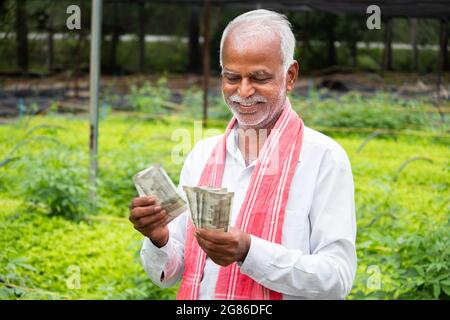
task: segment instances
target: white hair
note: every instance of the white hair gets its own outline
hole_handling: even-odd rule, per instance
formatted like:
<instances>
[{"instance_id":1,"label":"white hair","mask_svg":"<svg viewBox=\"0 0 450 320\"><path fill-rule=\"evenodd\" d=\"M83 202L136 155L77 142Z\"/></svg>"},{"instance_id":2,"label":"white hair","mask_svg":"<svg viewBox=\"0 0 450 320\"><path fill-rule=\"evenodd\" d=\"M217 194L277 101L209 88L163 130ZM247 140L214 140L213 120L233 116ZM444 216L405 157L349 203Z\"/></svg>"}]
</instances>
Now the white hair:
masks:
<instances>
[{"instance_id":1,"label":"white hair","mask_svg":"<svg viewBox=\"0 0 450 320\"><path fill-rule=\"evenodd\" d=\"M264 9L259 9L257 10L249 11L237 17L230 22L225 29L222 35L220 46L220 66L223 67L222 55L224 42L231 30L235 27L239 25L247 24L275 32L280 37L281 57L285 72L289 69L293 62L294 58L295 42L296 44L295 38L291 29L291 25L285 15ZM258 29L254 32L257 33Z\"/></svg>"}]
</instances>

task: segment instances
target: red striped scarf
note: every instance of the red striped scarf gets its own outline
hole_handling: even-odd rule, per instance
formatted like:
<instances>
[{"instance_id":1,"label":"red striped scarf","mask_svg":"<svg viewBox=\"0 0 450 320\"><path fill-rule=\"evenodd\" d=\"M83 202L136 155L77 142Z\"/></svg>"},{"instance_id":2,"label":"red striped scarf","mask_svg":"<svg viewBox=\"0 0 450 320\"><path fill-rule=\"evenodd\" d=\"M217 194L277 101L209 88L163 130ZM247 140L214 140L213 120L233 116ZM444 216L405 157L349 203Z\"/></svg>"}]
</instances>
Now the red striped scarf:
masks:
<instances>
[{"instance_id":1,"label":"red striped scarf","mask_svg":"<svg viewBox=\"0 0 450 320\"><path fill-rule=\"evenodd\" d=\"M276 243L281 244L282 229L287 201L291 183L299 156L303 139L303 122L292 109L287 97L283 111L263 146L258 157L252 177L237 219L235 227L255 236ZM234 263L226 267L220 267L215 293L215 299L261 299L277 300L282 298L281 293L276 292L262 286L249 277L241 273L238 264ZM188 218L184 260L184 272L177 299L192 300L197 300L206 258L206 254L199 246L194 236L194 226ZM214 148L204 168L199 182L199 186L221 187L226 155L226 141L237 120L234 116L228 126L224 135Z\"/></svg>"}]
</instances>

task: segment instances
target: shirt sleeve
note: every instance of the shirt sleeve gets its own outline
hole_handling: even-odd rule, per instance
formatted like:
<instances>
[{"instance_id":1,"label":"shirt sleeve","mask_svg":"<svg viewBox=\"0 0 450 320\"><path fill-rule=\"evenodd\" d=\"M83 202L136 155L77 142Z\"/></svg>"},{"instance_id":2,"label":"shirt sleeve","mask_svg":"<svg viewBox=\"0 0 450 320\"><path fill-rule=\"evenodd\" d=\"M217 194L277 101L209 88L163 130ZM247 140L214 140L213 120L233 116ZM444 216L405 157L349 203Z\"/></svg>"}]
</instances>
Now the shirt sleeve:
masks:
<instances>
[{"instance_id":1,"label":"shirt sleeve","mask_svg":"<svg viewBox=\"0 0 450 320\"><path fill-rule=\"evenodd\" d=\"M184 262L184 243L185 231L183 225L185 226L186 220L186 213L184 213L169 223L169 239L165 246L159 248L155 246L149 238L145 237L140 254L143 267L150 279L158 286L164 288L172 286L176 284L180 280L183 273Z\"/></svg>"},{"instance_id":2,"label":"shirt sleeve","mask_svg":"<svg viewBox=\"0 0 450 320\"><path fill-rule=\"evenodd\" d=\"M186 227L188 212L184 212L168 224L169 230L169 239L165 246L159 248L155 246L149 238L145 237L140 254L143 267L150 279L158 286L164 288L174 286L181 278L184 271L184 249L186 233ZM180 175L180 182L177 189L178 193L186 199L182 185L192 185L192 179L188 168L192 153L186 158L186 160Z\"/></svg>"},{"instance_id":3,"label":"shirt sleeve","mask_svg":"<svg viewBox=\"0 0 450 320\"><path fill-rule=\"evenodd\" d=\"M349 160L343 149L325 151L319 171L309 216L311 228L310 237L310 252L305 253L294 249L289 249L279 244L273 243L251 235L251 243L249 251L239 270L264 286L270 289L284 294L311 299L343 299L349 294L356 271L356 252L355 248L356 226L354 199L354 184Z\"/></svg>"}]
</instances>

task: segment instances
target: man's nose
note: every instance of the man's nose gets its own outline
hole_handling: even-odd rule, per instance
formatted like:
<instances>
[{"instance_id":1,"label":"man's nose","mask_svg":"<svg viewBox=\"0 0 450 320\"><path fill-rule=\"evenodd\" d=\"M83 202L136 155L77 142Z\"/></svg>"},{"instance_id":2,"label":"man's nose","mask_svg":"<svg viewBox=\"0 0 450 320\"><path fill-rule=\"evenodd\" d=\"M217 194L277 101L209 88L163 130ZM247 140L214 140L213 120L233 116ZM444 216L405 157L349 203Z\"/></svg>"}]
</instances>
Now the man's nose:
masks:
<instances>
[{"instance_id":1,"label":"man's nose","mask_svg":"<svg viewBox=\"0 0 450 320\"><path fill-rule=\"evenodd\" d=\"M250 79L245 78L244 77L240 83L238 90L238 94L243 98L247 98L251 96L255 93L255 90L253 86L252 85L251 81L248 80Z\"/></svg>"}]
</instances>

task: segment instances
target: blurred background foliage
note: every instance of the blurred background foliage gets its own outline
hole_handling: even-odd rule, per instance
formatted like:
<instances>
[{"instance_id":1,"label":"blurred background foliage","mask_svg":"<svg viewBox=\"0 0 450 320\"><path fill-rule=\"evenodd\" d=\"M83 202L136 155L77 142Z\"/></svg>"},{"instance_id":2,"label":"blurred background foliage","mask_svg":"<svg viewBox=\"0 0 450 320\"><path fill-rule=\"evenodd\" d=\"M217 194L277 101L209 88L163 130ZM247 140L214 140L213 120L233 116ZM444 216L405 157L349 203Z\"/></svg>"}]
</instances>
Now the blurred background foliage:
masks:
<instances>
[{"instance_id":1,"label":"blurred background foliage","mask_svg":"<svg viewBox=\"0 0 450 320\"><path fill-rule=\"evenodd\" d=\"M201 71L202 44L204 11L203 6L131 1L105 1L103 10L102 65L103 73L118 75L136 72L171 72L180 73ZM18 0L1 0L0 8L0 72L26 71L41 74L51 74L62 71L87 72L89 60L89 45L87 37L90 31L90 0L40 0L36 1ZM381 30L369 30L366 26L366 15L336 14L314 11L284 11L292 25L298 43L296 56L300 61L302 71L307 72L335 65L373 71L382 69L382 47L373 44L383 44L387 20L383 19ZM413 38L419 49L416 58L411 59L411 48L393 46L392 70L405 72L412 71L423 73L437 71L439 63L436 46L439 46L441 27L449 37L449 24L434 18L423 18L415 20L416 25L414 38L411 32L412 19L404 17L392 17L392 44L410 44ZM220 73L218 58L221 35L228 21L247 10L223 5L213 5L211 13L211 29L210 64L213 71ZM67 30L66 25L66 7L74 4L81 8L81 30ZM28 50L18 50L18 39L13 35L17 32L23 32L27 42L25 46ZM17 7L22 4L22 27L17 26ZM141 43L145 59L140 59ZM26 62L23 66L21 60Z\"/></svg>"},{"instance_id":2,"label":"blurred background foliage","mask_svg":"<svg viewBox=\"0 0 450 320\"><path fill-rule=\"evenodd\" d=\"M184 129L191 139L187 151L193 146L193 121L199 121L201 112L196 113L190 108L169 114L156 98L150 118L146 109L141 112L139 103L133 104L135 96L131 93L130 100L136 111L114 112L100 121L100 167L98 188L99 204L96 210L89 209L88 188L88 126L86 116L51 113L44 116L27 116L0 127L1 146L0 195L2 209L0 219L0 280L5 284L0 289L3 298L26 299L42 298L57 299L173 299L177 288L161 289L154 286L141 268L138 253L142 239L127 220L128 203L136 193L130 177L152 163L162 163L176 184L183 161L174 161L173 152L181 143L173 132ZM348 152L353 168L356 191L358 234L358 272L350 299L449 299L449 202L448 193L450 181L448 135L443 134L441 118L420 110L429 107L426 102L406 102L384 94L365 100L355 92L339 98L320 98L326 91L312 93L309 99L291 96L292 104L309 126L319 129L335 138ZM81 287L77 290L67 288L68 268L73 265L80 267ZM207 129L224 129L228 117L218 112ZM198 108L195 92L187 91L183 100ZM336 115L341 104L353 106L356 112ZM370 129L370 131L344 131L349 128ZM212 110L225 108L219 102ZM370 119L361 128L361 119ZM152 89L158 91L164 80Z\"/></svg>"},{"instance_id":3,"label":"blurred background foliage","mask_svg":"<svg viewBox=\"0 0 450 320\"><path fill-rule=\"evenodd\" d=\"M244 11L225 6L212 6L210 63L212 76L208 93L208 128L198 137L193 129L201 127L203 97L201 72L204 7L169 4L105 1L103 26L100 104L98 206L92 208L89 197L89 155L88 92L90 0L0 0L0 299L174 299L177 288L161 289L151 283L140 264L139 251L143 237L133 229L127 218L129 201L136 195L131 176L153 163L161 163L176 184L183 160L198 138L222 132L231 115L221 96L218 52L221 34L228 21ZM380 30L366 30L365 15L336 15L320 12L284 12L292 23L297 40L296 56L301 66L300 79L290 97L293 107L308 126L330 135L344 147L351 160L355 183L358 231L357 242L358 269L350 299L446 299L450 298L449 205L450 162L448 116L450 105L448 64L439 55L439 39L443 35L448 39L448 22L437 19L392 18L392 64L383 63L386 20ZM69 32L66 27L66 7L78 3L82 12L82 30ZM413 37L418 45L416 58L410 45ZM412 38L413 23L417 31Z\"/></svg>"}]
</instances>

